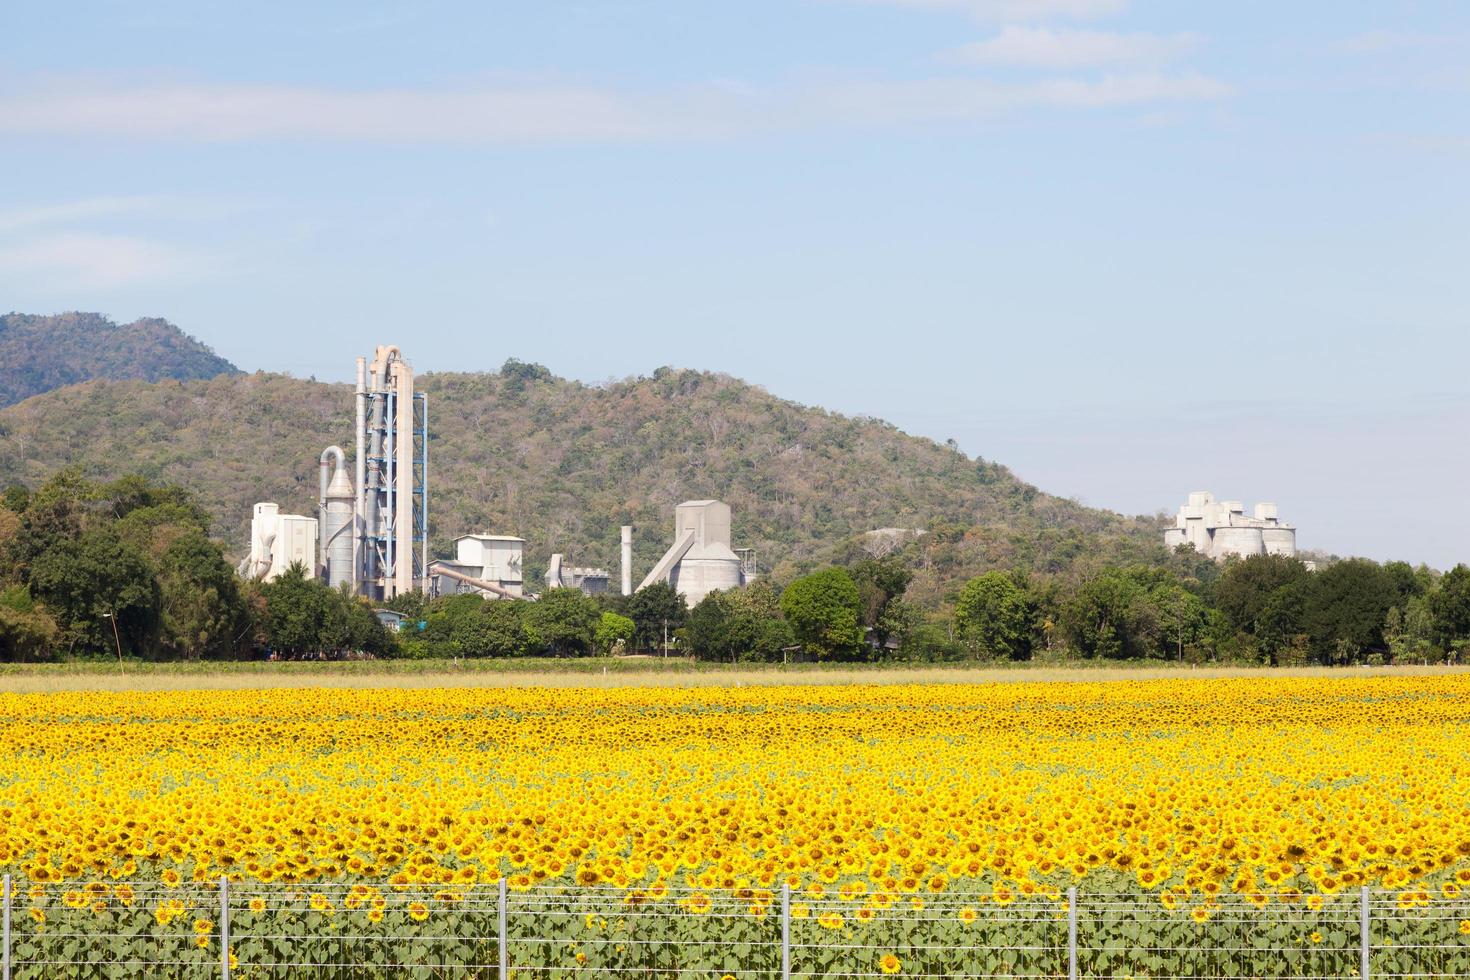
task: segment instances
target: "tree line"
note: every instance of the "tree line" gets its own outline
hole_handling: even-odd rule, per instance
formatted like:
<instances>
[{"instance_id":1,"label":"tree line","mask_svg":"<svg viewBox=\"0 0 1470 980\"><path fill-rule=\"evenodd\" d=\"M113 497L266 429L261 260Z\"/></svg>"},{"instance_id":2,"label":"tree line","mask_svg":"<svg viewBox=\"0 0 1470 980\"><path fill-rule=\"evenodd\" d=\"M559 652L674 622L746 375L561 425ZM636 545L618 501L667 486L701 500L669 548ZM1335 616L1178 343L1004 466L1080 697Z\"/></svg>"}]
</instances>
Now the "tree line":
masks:
<instances>
[{"instance_id":1,"label":"tree line","mask_svg":"<svg viewBox=\"0 0 1470 980\"><path fill-rule=\"evenodd\" d=\"M661 652L721 662L1070 659L1211 661L1286 665L1458 661L1470 658L1470 569L1463 564L1444 574L1399 562L1335 561L1315 572L1294 558L1262 556L1216 564L1182 548L1164 562L1103 566L1084 573L1047 573L1021 567L992 570L959 584L939 604L911 602L917 552L900 550L877 557L856 550L838 554L833 565L781 582L766 577L740 589L712 593L691 608L671 586L659 582L627 597L552 588L532 603L410 593L386 604L406 617L402 631L386 630L368 601L324 584L298 565L268 584L240 579L208 533L210 518L186 490L133 476L102 484L65 469L34 492L14 486L0 496L0 659L12 661L94 656L187 659L336 655L427 657L577 656Z\"/></svg>"},{"instance_id":2,"label":"tree line","mask_svg":"<svg viewBox=\"0 0 1470 980\"><path fill-rule=\"evenodd\" d=\"M413 594L394 601L425 626L401 641L410 656L514 656L550 651L563 655L666 651L718 662L941 660L1143 660L1279 665L1450 662L1470 660L1470 569L1463 564L1444 574L1400 562L1336 561L1316 572L1294 557L1260 556L1218 564L1181 551L1168 566L1110 566L1079 578L1034 573L1024 569L997 570L969 579L940 610L922 610L905 598L913 574L902 554L859 559L801 576L783 585L767 580L709 595L690 609L671 587L659 582L628 597L553 590L531 605L463 595L427 601Z\"/></svg>"}]
</instances>

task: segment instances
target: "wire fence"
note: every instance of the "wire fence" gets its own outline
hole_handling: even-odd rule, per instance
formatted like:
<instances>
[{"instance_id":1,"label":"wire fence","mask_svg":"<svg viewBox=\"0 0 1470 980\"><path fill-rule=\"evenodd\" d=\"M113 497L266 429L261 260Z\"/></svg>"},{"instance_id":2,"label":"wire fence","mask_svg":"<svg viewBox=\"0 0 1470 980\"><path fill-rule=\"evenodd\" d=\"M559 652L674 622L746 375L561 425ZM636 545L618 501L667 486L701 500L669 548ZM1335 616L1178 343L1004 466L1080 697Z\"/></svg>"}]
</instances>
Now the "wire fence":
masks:
<instances>
[{"instance_id":1,"label":"wire fence","mask_svg":"<svg viewBox=\"0 0 1470 980\"><path fill-rule=\"evenodd\" d=\"M539 886L520 891L498 884L415 886L214 882L43 884L17 882L5 877L3 900L3 979L164 977L169 978L377 980L384 978L643 978L944 977L1115 980L1170 977L1177 980L1470 977L1470 899L1417 892L1353 891L1325 899L1225 895L1175 906L1167 897L1065 893L997 896L990 893L878 894L857 889L815 897L783 888L716 891Z\"/></svg>"}]
</instances>

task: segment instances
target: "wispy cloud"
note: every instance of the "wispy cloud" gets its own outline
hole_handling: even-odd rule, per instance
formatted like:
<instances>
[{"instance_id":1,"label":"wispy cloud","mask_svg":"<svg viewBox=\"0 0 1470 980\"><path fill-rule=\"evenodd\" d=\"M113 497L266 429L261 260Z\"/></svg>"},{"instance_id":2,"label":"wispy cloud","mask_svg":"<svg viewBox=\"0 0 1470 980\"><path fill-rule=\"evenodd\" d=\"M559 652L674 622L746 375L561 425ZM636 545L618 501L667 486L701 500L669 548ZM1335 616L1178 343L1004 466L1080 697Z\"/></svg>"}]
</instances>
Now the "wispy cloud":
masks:
<instances>
[{"instance_id":1,"label":"wispy cloud","mask_svg":"<svg viewBox=\"0 0 1470 980\"><path fill-rule=\"evenodd\" d=\"M24 243L0 247L0 278L26 278L58 283L69 288L102 289L169 282L196 277L207 272L207 264L198 255L161 242L136 237L79 232L70 232L43 236Z\"/></svg>"},{"instance_id":2,"label":"wispy cloud","mask_svg":"<svg viewBox=\"0 0 1470 980\"><path fill-rule=\"evenodd\" d=\"M98 196L57 203L17 207L0 210L0 232L8 232L28 228L80 222L123 215L130 215L155 209L161 204L163 198L146 195L125 195L121 196Z\"/></svg>"},{"instance_id":3,"label":"wispy cloud","mask_svg":"<svg viewBox=\"0 0 1470 980\"><path fill-rule=\"evenodd\" d=\"M898 83L888 82L834 86L811 95L810 110L825 118L840 118L855 124L881 125L917 121L963 120L986 117L1025 108L1096 109L1217 99L1229 95L1229 87L1216 80L1198 75L1168 76L1151 74L1108 77L1095 80L1054 79L1025 84L1006 84L983 79L937 79Z\"/></svg>"},{"instance_id":4,"label":"wispy cloud","mask_svg":"<svg viewBox=\"0 0 1470 980\"><path fill-rule=\"evenodd\" d=\"M1055 18L1090 19L1119 13L1128 7L1127 0L864 0L869 3L878 3L914 9L946 10L964 13L983 21L997 23L1031 22Z\"/></svg>"},{"instance_id":5,"label":"wispy cloud","mask_svg":"<svg viewBox=\"0 0 1470 980\"><path fill-rule=\"evenodd\" d=\"M1354 54L1370 54L1390 52L1411 52L1461 47L1466 45L1467 39L1464 35L1423 33L1380 30L1368 32L1339 40L1334 46L1339 51Z\"/></svg>"},{"instance_id":6,"label":"wispy cloud","mask_svg":"<svg viewBox=\"0 0 1470 980\"><path fill-rule=\"evenodd\" d=\"M1115 33L1079 30L1059 30L1037 27L1008 26L992 38L962 46L952 53L956 59L978 64L1057 70L1064 70L1125 65L1159 65L1182 56L1198 45L1198 36L1186 33L1164 35L1144 33Z\"/></svg>"},{"instance_id":7,"label":"wispy cloud","mask_svg":"<svg viewBox=\"0 0 1470 980\"><path fill-rule=\"evenodd\" d=\"M25 97L0 100L0 133L212 142L275 140L404 143L463 143L605 142L728 138L749 133L828 125L850 126L977 118L1029 108L1094 108L1219 98L1229 91L1223 83L1197 74L1167 75L1145 73L1084 80L1057 78L1024 83L968 78L843 81L770 90L726 86L657 93L631 93L593 89L519 87L451 91L424 89L335 90L299 87L235 85L103 86L26 92Z\"/></svg>"},{"instance_id":8,"label":"wispy cloud","mask_svg":"<svg viewBox=\"0 0 1470 980\"><path fill-rule=\"evenodd\" d=\"M676 105L636 100L598 90L569 88L506 88L459 91L392 89L357 91L284 86L201 84L129 87L83 87L36 91L0 102L0 132L70 135L120 135L146 138L224 141L283 138L287 139L456 142L644 139L703 130L697 115Z\"/></svg>"}]
</instances>

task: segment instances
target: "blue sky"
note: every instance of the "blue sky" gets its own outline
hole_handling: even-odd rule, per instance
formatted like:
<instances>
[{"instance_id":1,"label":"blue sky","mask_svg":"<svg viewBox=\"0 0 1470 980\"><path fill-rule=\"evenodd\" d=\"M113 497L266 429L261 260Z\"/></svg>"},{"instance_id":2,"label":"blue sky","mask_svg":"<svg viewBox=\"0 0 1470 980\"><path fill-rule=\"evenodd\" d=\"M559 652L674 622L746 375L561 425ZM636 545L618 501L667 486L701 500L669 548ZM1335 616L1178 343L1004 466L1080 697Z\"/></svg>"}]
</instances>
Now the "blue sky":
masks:
<instances>
[{"instance_id":1,"label":"blue sky","mask_svg":"<svg viewBox=\"0 0 1470 980\"><path fill-rule=\"evenodd\" d=\"M1304 547L1447 566L1469 558L1470 412L1470 5L1454 2L1174 3L1121 0L862 0L544 3L9 3L0 8L0 309L166 316L240 365L346 381L354 357L382 341L402 344L418 369L492 369L513 355L592 383L672 364L728 372L805 403L880 418L1006 464L1046 490L1133 514L1174 509L1190 489L1279 504Z\"/></svg>"}]
</instances>

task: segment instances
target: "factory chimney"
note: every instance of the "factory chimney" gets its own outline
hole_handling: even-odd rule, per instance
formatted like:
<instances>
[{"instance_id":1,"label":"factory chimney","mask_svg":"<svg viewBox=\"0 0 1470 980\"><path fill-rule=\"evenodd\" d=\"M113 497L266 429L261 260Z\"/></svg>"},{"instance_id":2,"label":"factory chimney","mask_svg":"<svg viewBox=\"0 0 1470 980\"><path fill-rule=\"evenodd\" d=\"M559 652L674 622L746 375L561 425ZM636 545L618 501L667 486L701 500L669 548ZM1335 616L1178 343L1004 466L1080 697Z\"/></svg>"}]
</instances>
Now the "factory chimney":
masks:
<instances>
[{"instance_id":1,"label":"factory chimney","mask_svg":"<svg viewBox=\"0 0 1470 980\"><path fill-rule=\"evenodd\" d=\"M633 527L625 525L621 527L621 594L626 597L632 593L632 545Z\"/></svg>"}]
</instances>

